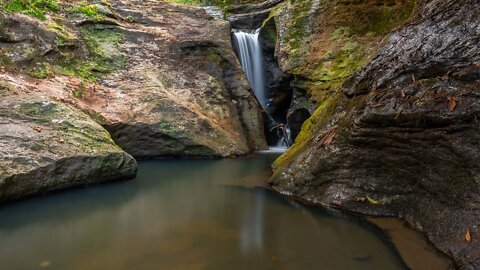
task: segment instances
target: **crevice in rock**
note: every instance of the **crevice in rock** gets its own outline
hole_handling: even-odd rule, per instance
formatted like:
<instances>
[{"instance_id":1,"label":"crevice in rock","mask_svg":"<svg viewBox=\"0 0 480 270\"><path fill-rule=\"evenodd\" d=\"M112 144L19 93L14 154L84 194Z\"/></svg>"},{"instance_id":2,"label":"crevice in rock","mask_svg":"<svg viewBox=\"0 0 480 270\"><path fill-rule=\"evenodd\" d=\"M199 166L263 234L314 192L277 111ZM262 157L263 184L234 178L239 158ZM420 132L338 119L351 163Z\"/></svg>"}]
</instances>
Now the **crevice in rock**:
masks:
<instances>
[{"instance_id":1,"label":"crevice in rock","mask_svg":"<svg viewBox=\"0 0 480 270\"><path fill-rule=\"evenodd\" d=\"M234 32L232 36L234 47L238 58L242 63L239 45L235 38L235 31L240 31L250 33L258 32L258 38L263 58L263 69L264 91L265 101L258 100L263 106L265 118L265 132L269 146L287 146L291 145L300 131L302 125L311 115L315 108L308 109L309 97L305 91L292 86L294 76L282 71L275 53L277 44L277 29L274 20L267 20L274 6L284 1L266 1L259 4L238 6L233 8L234 15L228 17Z\"/></svg>"}]
</instances>

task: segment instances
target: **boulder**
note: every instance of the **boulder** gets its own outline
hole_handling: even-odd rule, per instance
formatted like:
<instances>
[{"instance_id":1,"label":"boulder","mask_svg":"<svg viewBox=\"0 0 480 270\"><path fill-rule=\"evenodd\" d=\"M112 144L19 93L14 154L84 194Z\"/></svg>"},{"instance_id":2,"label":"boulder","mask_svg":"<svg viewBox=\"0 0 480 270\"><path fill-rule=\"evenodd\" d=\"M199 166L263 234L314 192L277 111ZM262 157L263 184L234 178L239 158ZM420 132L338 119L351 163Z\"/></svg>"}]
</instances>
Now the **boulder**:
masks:
<instances>
[{"instance_id":1,"label":"boulder","mask_svg":"<svg viewBox=\"0 0 480 270\"><path fill-rule=\"evenodd\" d=\"M480 269L480 263L480 150L480 125L478 119L480 111L480 31L479 2L475 0L457 1L432 0L420 2L413 18L406 24L393 32L382 44L378 52L368 63L345 82L341 91L337 91L323 102L304 126L293 147L275 162L275 172L269 183L279 192L315 203L367 214L400 217L422 233L440 250L451 257L459 269Z\"/></svg>"},{"instance_id":2,"label":"boulder","mask_svg":"<svg viewBox=\"0 0 480 270\"><path fill-rule=\"evenodd\" d=\"M4 81L0 81L0 203L47 192L78 186L115 180L128 179L136 176L137 164L135 160L114 143L107 131L85 114L73 107L38 93L26 93L18 92L15 85Z\"/></svg>"},{"instance_id":3,"label":"boulder","mask_svg":"<svg viewBox=\"0 0 480 270\"><path fill-rule=\"evenodd\" d=\"M84 14L72 14L70 6L62 7L57 15L64 19L43 21L17 14L3 15L0 44L0 56L7 71L26 73L38 79L34 85L44 93L80 108L108 130L117 144L129 153L138 158L148 158L165 156L188 157L226 157L244 155L266 147L263 131L263 118L253 94L232 49L228 22L210 17L204 9L153 1L115 1L100 10L96 16L90 17ZM21 60L15 53L27 46L33 57ZM27 85L32 84L21 76L16 76L15 80ZM101 11L105 9L112 13L107 17ZM71 5L69 1L61 5Z\"/></svg>"}]
</instances>

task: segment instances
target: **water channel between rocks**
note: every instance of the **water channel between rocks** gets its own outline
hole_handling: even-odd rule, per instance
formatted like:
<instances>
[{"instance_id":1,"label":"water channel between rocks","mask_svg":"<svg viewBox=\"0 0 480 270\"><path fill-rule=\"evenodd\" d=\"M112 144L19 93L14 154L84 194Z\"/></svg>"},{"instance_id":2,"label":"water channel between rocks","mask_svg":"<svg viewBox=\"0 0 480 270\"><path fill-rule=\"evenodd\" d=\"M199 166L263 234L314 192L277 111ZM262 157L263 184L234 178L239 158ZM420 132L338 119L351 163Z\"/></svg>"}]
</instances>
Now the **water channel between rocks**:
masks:
<instances>
[{"instance_id":1,"label":"water channel between rocks","mask_svg":"<svg viewBox=\"0 0 480 270\"><path fill-rule=\"evenodd\" d=\"M323 209L311 208L283 198L261 187L270 174L269 165L279 153L261 153L248 158L236 160L162 160L141 162L136 180L101 185L52 194L6 205L0 208L0 269L85 269L94 270L119 269L291 269L363 269L367 270L408 269L399 254L383 232L375 226L359 218Z\"/></svg>"}]
</instances>

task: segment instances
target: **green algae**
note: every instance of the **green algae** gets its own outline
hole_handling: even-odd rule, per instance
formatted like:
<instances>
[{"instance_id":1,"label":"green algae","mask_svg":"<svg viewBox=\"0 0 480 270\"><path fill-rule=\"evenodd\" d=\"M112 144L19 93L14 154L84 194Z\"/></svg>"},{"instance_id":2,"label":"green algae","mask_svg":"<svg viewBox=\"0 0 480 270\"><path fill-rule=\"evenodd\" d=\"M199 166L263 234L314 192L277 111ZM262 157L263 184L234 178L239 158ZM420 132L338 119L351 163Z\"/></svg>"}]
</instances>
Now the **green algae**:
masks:
<instances>
[{"instance_id":1,"label":"green algae","mask_svg":"<svg viewBox=\"0 0 480 270\"><path fill-rule=\"evenodd\" d=\"M279 157L273 164L273 166L276 172L279 172L281 168L288 164L290 162L299 154L304 151L318 131L326 122L333 113L342 98L343 94L339 93L331 95L323 102L320 105L314 113L302 126L301 132L296 139L294 143L289 150Z\"/></svg>"},{"instance_id":2,"label":"green algae","mask_svg":"<svg viewBox=\"0 0 480 270\"><path fill-rule=\"evenodd\" d=\"M282 2L274 7L272 9L269 14L269 15L263 22L261 26L261 28L264 28L267 24L269 22L281 13L287 4L286 2Z\"/></svg>"}]
</instances>

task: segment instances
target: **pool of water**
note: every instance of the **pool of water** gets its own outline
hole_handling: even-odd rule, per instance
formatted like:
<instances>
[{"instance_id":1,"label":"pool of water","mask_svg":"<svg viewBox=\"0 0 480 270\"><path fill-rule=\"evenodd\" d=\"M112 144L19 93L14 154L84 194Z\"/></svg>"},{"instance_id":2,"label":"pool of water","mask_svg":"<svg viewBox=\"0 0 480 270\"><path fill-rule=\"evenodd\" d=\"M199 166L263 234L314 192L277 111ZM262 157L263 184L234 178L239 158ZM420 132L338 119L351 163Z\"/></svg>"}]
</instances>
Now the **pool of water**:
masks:
<instances>
[{"instance_id":1,"label":"pool of water","mask_svg":"<svg viewBox=\"0 0 480 270\"><path fill-rule=\"evenodd\" d=\"M134 270L151 269L206 269L210 270L251 269L333 269L337 270L348 269L382 270L407 269L396 251L379 229L359 219L323 209L310 208L286 199L258 186L268 178L269 166L277 154L267 153L244 159L234 160L162 160L141 162L137 179L130 181L113 183L66 191L10 204L0 208L0 268L9 270L24 269Z\"/></svg>"}]
</instances>

